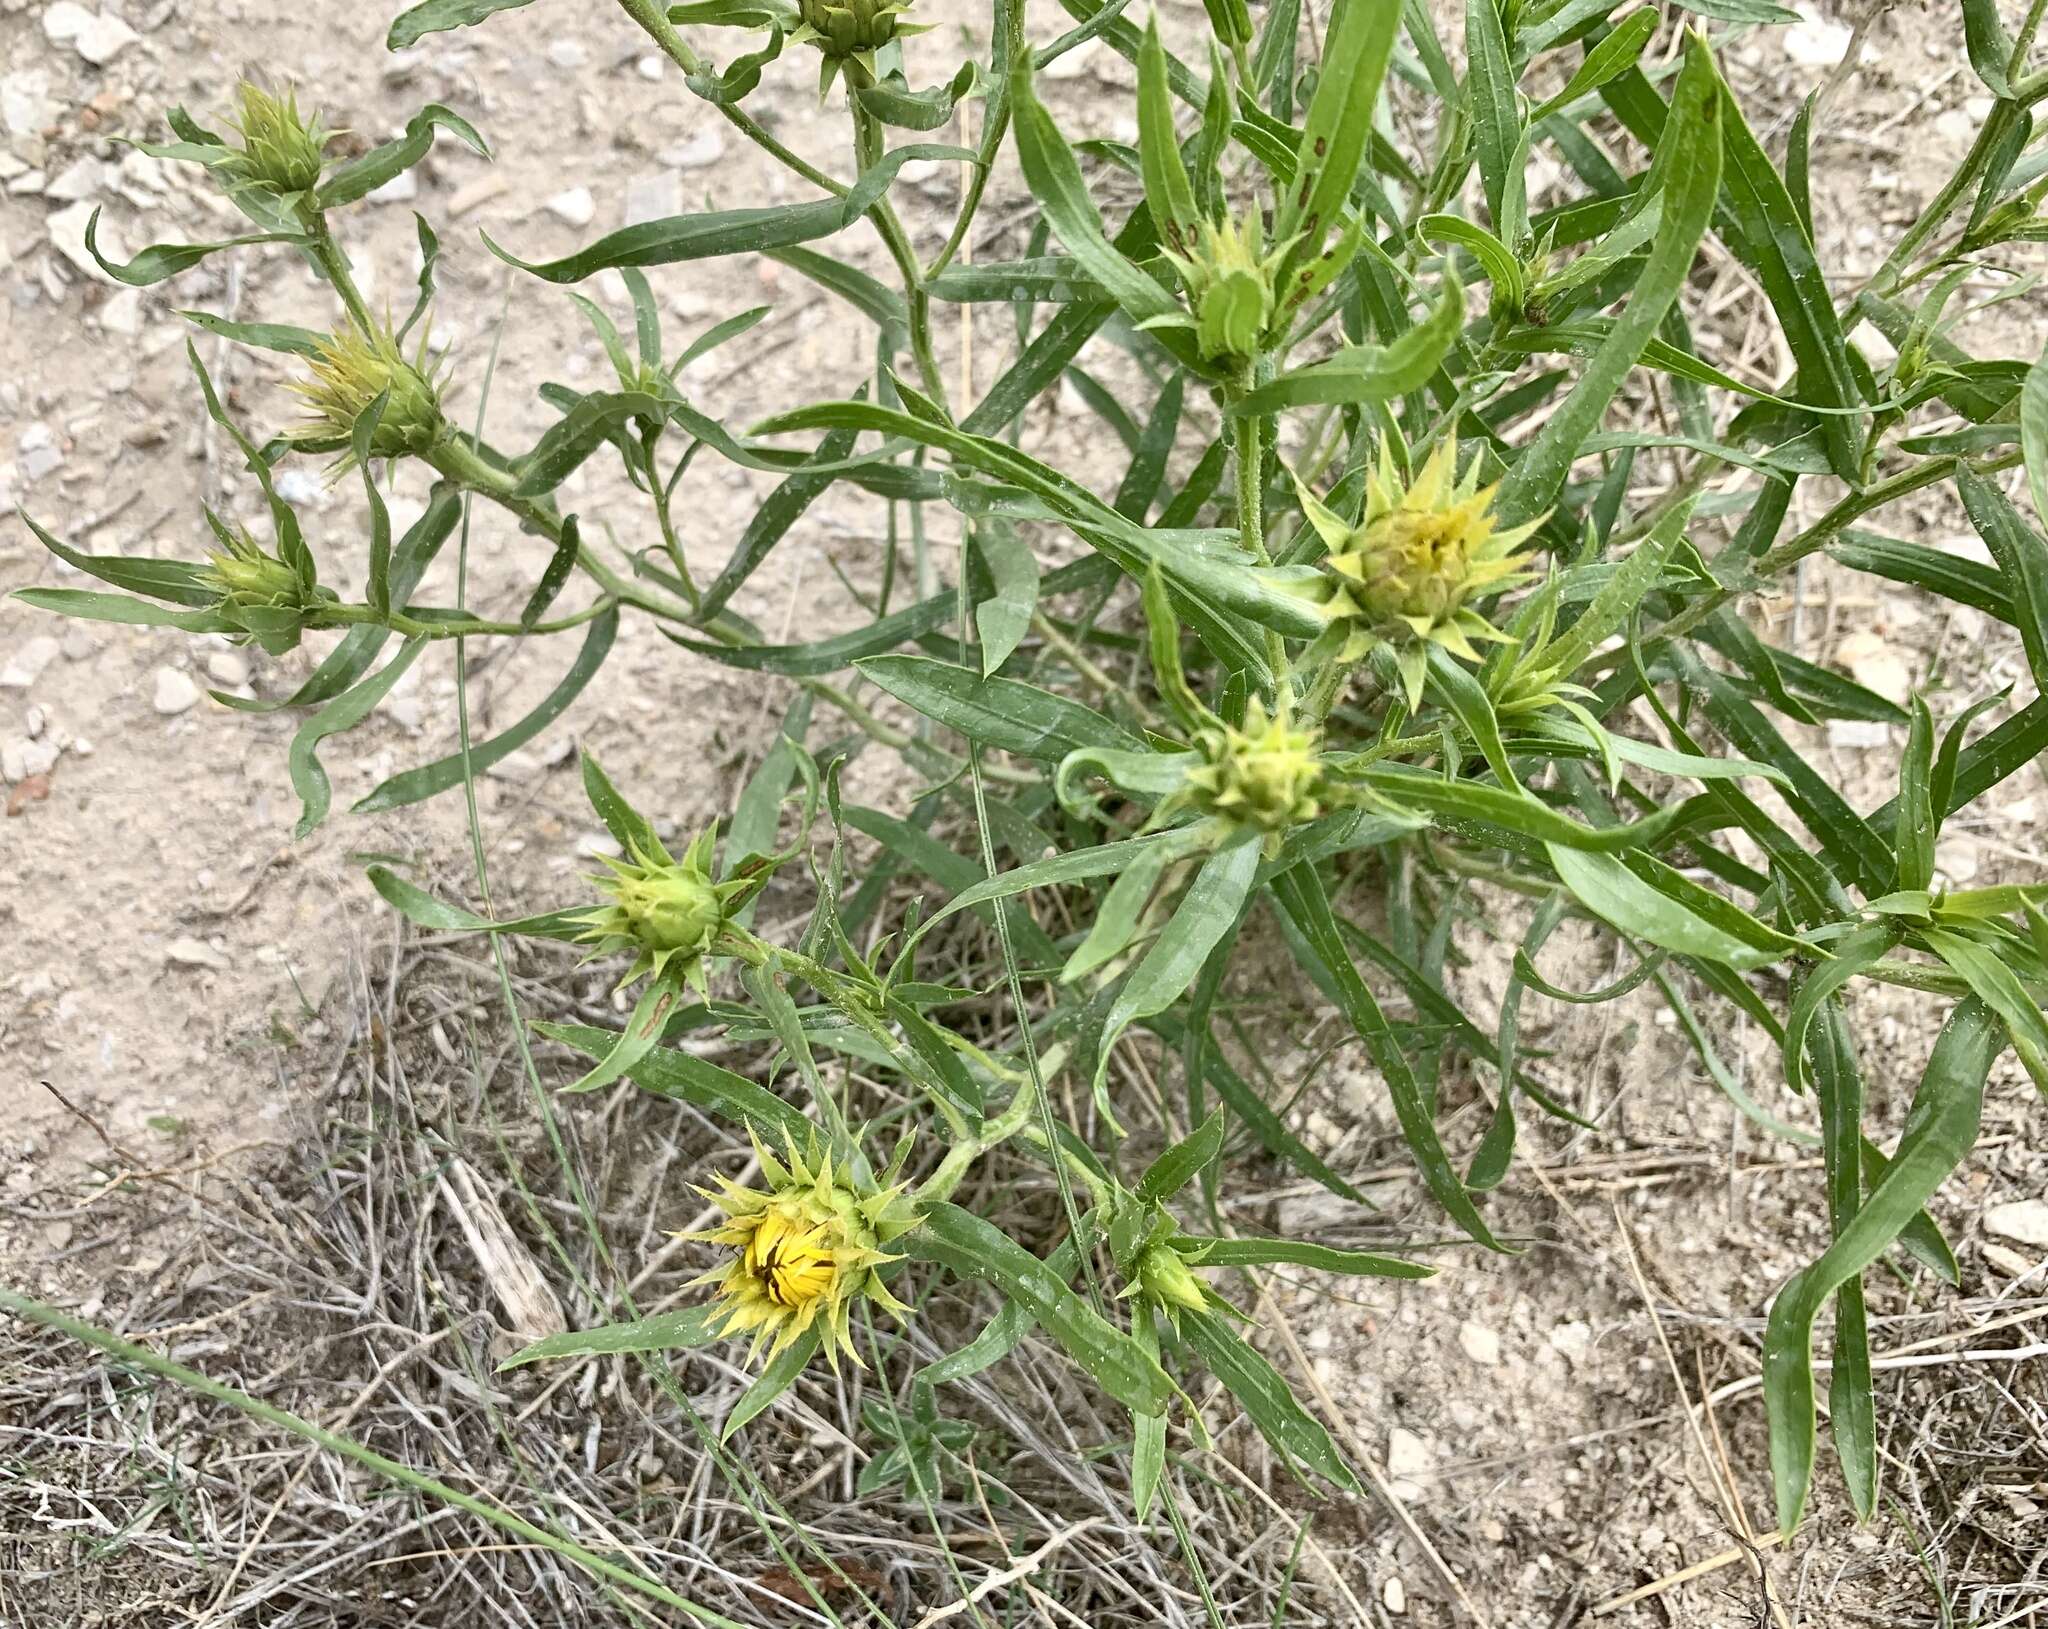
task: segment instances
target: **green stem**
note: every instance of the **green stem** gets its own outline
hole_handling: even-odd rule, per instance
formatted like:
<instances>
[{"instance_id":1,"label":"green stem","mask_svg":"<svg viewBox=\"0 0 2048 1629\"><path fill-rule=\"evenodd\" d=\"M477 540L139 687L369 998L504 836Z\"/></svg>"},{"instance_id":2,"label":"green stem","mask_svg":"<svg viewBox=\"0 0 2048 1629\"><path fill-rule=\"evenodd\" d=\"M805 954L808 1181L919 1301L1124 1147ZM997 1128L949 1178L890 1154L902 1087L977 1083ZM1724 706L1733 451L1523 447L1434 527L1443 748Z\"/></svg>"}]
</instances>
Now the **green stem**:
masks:
<instances>
[{"instance_id":1,"label":"green stem","mask_svg":"<svg viewBox=\"0 0 2048 1629\"><path fill-rule=\"evenodd\" d=\"M938 366L932 342L930 300L921 266L901 221L885 195L877 198L867 216L881 237L902 278L908 310L910 343L924 391L952 420L944 378ZM883 158L884 130L879 120L865 109L856 93L869 81L864 70L850 58L845 62L848 102L854 133L857 172L864 174Z\"/></svg>"},{"instance_id":2,"label":"green stem","mask_svg":"<svg viewBox=\"0 0 2048 1629\"><path fill-rule=\"evenodd\" d=\"M1258 566L1272 564L1264 536L1262 477L1265 419L1259 414L1244 414L1234 421L1234 453L1237 518L1243 545ZM1276 695L1285 695L1291 688L1285 642L1279 633L1269 628L1264 630L1267 659L1273 674Z\"/></svg>"},{"instance_id":3,"label":"green stem","mask_svg":"<svg viewBox=\"0 0 2048 1629\"><path fill-rule=\"evenodd\" d=\"M2043 20L2044 10L2048 10L2048 0L2033 0L2015 37L2006 70L2008 81L2020 81L2033 42Z\"/></svg>"},{"instance_id":4,"label":"green stem","mask_svg":"<svg viewBox=\"0 0 2048 1629\"><path fill-rule=\"evenodd\" d=\"M622 9L647 33L661 51L683 71L686 77L703 74L707 64L677 33L658 0L619 0ZM754 143L796 173L834 195L845 196L851 188L805 160L781 143L738 105L717 103L720 114Z\"/></svg>"},{"instance_id":5,"label":"green stem","mask_svg":"<svg viewBox=\"0 0 2048 1629\"><path fill-rule=\"evenodd\" d=\"M526 627L519 624L471 618L423 619L398 611L382 616L370 605L341 604L321 606L309 616L306 626L313 628L369 624L384 626L406 637L441 639L474 636L508 636L547 635L570 630L596 619L614 606L615 600L609 594L577 612Z\"/></svg>"},{"instance_id":6,"label":"green stem","mask_svg":"<svg viewBox=\"0 0 2048 1629\"><path fill-rule=\"evenodd\" d=\"M512 1513L437 1480L340 1435L159 1355L150 1349L39 1302L0 1287L0 1310L30 1323L61 1332L93 1348L127 1368L157 1376L362 1465L390 1481L467 1512L577 1564L600 1577L683 1612L696 1621L723 1629L744 1629L735 1620L686 1599L655 1580Z\"/></svg>"},{"instance_id":7,"label":"green stem","mask_svg":"<svg viewBox=\"0 0 2048 1629\"><path fill-rule=\"evenodd\" d=\"M333 237L323 213L314 210L307 230L311 253L357 327L367 335L374 329L369 309L353 278L347 257Z\"/></svg>"},{"instance_id":8,"label":"green stem","mask_svg":"<svg viewBox=\"0 0 2048 1629\"><path fill-rule=\"evenodd\" d=\"M1951 478L1966 465L1987 474L2016 466L2023 455L2015 452L1974 464L1960 455L1944 455L1926 460L1912 468L1865 489L1846 496L1811 526L1756 559L1754 571L1758 579L1768 578L1824 547L1835 534L1866 514L1908 494ZM1704 595L1640 638L1640 649L1689 632L1735 597L1737 590L1721 588ZM1593 660L1602 668L1613 666L1622 658L1615 652Z\"/></svg>"}]
</instances>

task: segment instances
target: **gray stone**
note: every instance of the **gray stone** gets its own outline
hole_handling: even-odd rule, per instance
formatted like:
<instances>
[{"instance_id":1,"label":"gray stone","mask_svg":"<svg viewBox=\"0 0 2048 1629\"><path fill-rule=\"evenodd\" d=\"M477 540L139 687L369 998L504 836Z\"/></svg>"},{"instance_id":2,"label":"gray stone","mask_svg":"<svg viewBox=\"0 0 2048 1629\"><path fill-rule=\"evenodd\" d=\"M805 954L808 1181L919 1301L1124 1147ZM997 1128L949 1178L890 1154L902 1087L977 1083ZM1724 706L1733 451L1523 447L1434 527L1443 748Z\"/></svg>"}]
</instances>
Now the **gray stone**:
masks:
<instances>
[{"instance_id":1,"label":"gray stone","mask_svg":"<svg viewBox=\"0 0 2048 1629\"><path fill-rule=\"evenodd\" d=\"M240 653L232 651L217 651L207 658L207 670L210 677L223 688L234 689L246 685L251 677L250 663Z\"/></svg>"},{"instance_id":2,"label":"gray stone","mask_svg":"<svg viewBox=\"0 0 2048 1629\"><path fill-rule=\"evenodd\" d=\"M547 60L556 68L571 71L582 67L588 59L588 53L583 44L573 38L559 37L550 42L546 49Z\"/></svg>"},{"instance_id":3,"label":"gray stone","mask_svg":"<svg viewBox=\"0 0 2048 1629\"><path fill-rule=\"evenodd\" d=\"M108 298L98 310L97 317L101 330L105 333L125 338L134 338L141 333L143 325L143 297L140 289L130 287L123 288Z\"/></svg>"},{"instance_id":4,"label":"gray stone","mask_svg":"<svg viewBox=\"0 0 2048 1629\"><path fill-rule=\"evenodd\" d=\"M596 211L595 201L588 188L579 185L565 190L548 198L543 206L549 214L573 228L587 227L594 218Z\"/></svg>"},{"instance_id":5,"label":"gray stone","mask_svg":"<svg viewBox=\"0 0 2048 1629\"><path fill-rule=\"evenodd\" d=\"M59 0L43 13L42 22L45 35L53 44L69 44L78 55L95 66L106 66L140 38L119 16L103 10L95 14L73 0Z\"/></svg>"},{"instance_id":6,"label":"gray stone","mask_svg":"<svg viewBox=\"0 0 2048 1629\"><path fill-rule=\"evenodd\" d=\"M0 779L16 784L30 776L44 774L54 767L61 750L52 742L17 738L0 745Z\"/></svg>"},{"instance_id":7,"label":"gray stone","mask_svg":"<svg viewBox=\"0 0 2048 1629\"><path fill-rule=\"evenodd\" d=\"M165 667L157 669L152 694L152 706L157 713L164 716L176 716L188 710L199 700L200 692L193 680L180 670Z\"/></svg>"},{"instance_id":8,"label":"gray stone","mask_svg":"<svg viewBox=\"0 0 2048 1629\"><path fill-rule=\"evenodd\" d=\"M1986 1231L2016 1243L2048 1249L2048 1201L2031 1199L1991 1206L1984 1213L1983 1220Z\"/></svg>"},{"instance_id":9,"label":"gray stone","mask_svg":"<svg viewBox=\"0 0 2048 1629\"><path fill-rule=\"evenodd\" d=\"M0 689L28 691L59 653L61 647L57 638L47 635L36 635L24 641L0 669Z\"/></svg>"},{"instance_id":10,"label":"gray stone","mask_svg":"<svg viewBox=\"0 0 2048 1629\"><path fill-rule=\"evenodd\" d=\"M664 170L635 176L627 184L624 213L626 225L630 226L682 214L683 192L680 177L673 172Z\"/></svg>"},{"instance_id":11,"label":"gray stone","mask_svg":"<svg viewBox=\"0 0 2048 1629\"><path fill-rule=\"evenodd\" d=\"M722 133L716 126L706 125L686 141L662 151L658 157L666 167L685 170L709 167L718 162L725 152L725 143Z\"/></svg>"},{"instance_id":12,"label":"gray stone","mask_svg":"<svg viewBox=\"0 0 2048 1629\"><path fill-rule=\"evenodd\" d=\"M196 937L185 936L172 940L165 948L165 959L172 966L226 971L233 965L226 954Z\"/></svg>"},{"instance_id":13,"label":"gray stone","mask_svg":"<svg viewBox=\"0 0 2048 1629\"><path fill-rule=\"evenodd\" d=\"M43 195L61 202L71 202L99 197L106 185L106 168L99 160L89 157L81 157L47 181L43 189Z\"/></svg>"}]
</instances>

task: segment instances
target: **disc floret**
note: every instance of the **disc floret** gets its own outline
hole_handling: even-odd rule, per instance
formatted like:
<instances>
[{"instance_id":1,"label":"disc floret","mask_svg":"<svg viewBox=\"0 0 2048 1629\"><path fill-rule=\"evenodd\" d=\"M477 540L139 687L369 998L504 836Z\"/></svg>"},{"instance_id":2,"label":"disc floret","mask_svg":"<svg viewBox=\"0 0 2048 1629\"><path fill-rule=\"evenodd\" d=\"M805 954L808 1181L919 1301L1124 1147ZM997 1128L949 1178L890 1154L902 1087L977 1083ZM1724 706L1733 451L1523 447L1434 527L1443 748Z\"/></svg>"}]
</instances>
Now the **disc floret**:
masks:
<instances>
[{"instance_id":1,"label":"disc floret","mask_svg":"<svg viewBox=\"0 0 2048 1629\"><path fill-rule=\"evenodd\" d=\"M1480 659L1471 642L1507 639L1469 603L1474 597L1527 581L1516 547L1535 532L1542 518L1515 527L1499 528L1491 511L1498 484L1480 488L1478 459L1459 476L1455 435L1449 435L1433 451L1411 482L1402 485L1385 441L1368 480L1364 515L1355 528L1337 516L1304 487L1298 487L1305 512L1330 551L1325 565L1333 590L1330 606L1334 619L1349 626L1338 660L1349 664L1382 645L1392 648L1411 706L1419 705L1430 644L1472 661Z\"/></svg>"},{"instance_id":2,"label":"disc floret","mask_svg":"<svg viewBox=\"0 0 2048 1629\"><path fill-rule=\"evenodd\" d=\"M885 1248L917 1225L920 1212L901 1181L861 1182L848 1161L835 1161L814 1134L806 1147L788 1136L780 1160L755 1139L754 1147L766 1187L755 1190L719 1175L716 1190L698 1189L724 1213L718 1225L689 1235L728 1248L729 1258L693 1282L716 1286L713 1320L722 1335L753 1334L749 1363L766 1351L769 1361L814 1330L835 1370L842 1352L858 1367L865 1367L850 1341L850 1315L856 1302L865 1298L900 1319L910 1310L884 1286L878 1270L901 1258Z\"/></svg>"}]
</instances>

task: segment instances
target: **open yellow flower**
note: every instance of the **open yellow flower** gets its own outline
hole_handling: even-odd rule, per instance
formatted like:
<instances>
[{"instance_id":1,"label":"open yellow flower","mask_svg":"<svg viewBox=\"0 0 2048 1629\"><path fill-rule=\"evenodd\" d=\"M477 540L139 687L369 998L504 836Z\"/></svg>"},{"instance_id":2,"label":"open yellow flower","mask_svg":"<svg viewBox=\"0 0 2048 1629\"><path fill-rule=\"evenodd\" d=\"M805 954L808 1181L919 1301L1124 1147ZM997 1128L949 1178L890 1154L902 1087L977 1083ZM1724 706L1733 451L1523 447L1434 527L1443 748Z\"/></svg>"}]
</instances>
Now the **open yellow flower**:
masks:
<instances>
[{"instance_id":1,"label":"open yellow flower","mask_svg":"<svg viewBox=\"0 0 2048 1629\"><path fill-rule=\"evenodd\" d=\"M915 1227L919 1216L902 1183L861 1187L848 1170L814 1145L800 1154L792 1139L780 1161L755 1140L766 1191L746 1187L720 1175L717 1190L697 1189L725 1214L719 1225L688 1235L731 1248L729 1260L692 1282L717 1286L718 1306L713 1315L723 1335L753 1334L749 1362L766 1350L770 1360L814 1330L835 1369L842 1350L857 1367L865 1367L850 1343L850 1314L862 1296L899 1318L910 1310L886 1289L877 1270L900 1258L883 1247Z\"/></svg>"},{"instance_id":2,"label":"open yellow flower","mask_svg":"<svg viewBox=\"0 0 2048 1629\"><path fill-rule=\"evenodd\" d=\"M1475 459L1460 477L1455 435L1446 435L1405 488L1400 482L1385 440L1368 481L1364 516L1355 528L1336 515L1296 479L1303 510L1330 551L1325 566L1336 586L1331 608L1335 620L1349 624L1349 635L1336 659L1352 663L1382 645L1391 646L1411 707L1419 707L1430 644L1477 662L1472 640L1500 641L1507 638L1467 603L1477 595L1527 581L1516 547L1535 532L1543 518L1510 528L1498 528L1491 511L1496 486L1478 487L1479 461Z\"/></svg>"}]
</instances>

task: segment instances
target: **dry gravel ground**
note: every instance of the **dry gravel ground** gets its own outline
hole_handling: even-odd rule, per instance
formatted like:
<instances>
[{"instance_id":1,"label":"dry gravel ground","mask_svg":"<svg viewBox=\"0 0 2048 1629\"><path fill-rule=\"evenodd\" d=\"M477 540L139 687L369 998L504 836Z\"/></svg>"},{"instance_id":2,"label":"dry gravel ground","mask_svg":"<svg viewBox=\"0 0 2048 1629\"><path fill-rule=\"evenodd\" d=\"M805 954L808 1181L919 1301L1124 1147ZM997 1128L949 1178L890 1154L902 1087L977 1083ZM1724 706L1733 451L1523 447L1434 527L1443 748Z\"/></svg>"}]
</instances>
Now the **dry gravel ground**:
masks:
<instances>
[{"instance_id":1,"label":"dry gravel ground","mask_svg":"<svg viewBox=\"0 0 2048 1629\"><path fill-rule=\"evenodd\" d=\"M349 801L454 741L453 672L424 661L364 729L328 746L338 814L303 842L282 761L292 722L230 713L201 692L286 695L315 653L274 663L172 632L67 625L0 601L0 931L0 1277L156 1339L186 1361L596 1537L622 1535L664 1572L749 1622L797 1621L791 1573L703 1473L671 1396L619 1369L494 1380L487 1361L548 1307L505 1263L538 1259L577 1319L592 1315L552 1237L574 1220L558 1190L524 1201L507 1176L546 1173L546 1135L509 1053L488 975L443 947L407 948L359 878L361 852L399 852L454 880L468 867L459 801L359 819ZM1238 1429L1194 1516L1235 1623L1270 1622L1292 1573L1297 1623L1455 1623L1458 1591L1500 1629L1763 1622L1744 1521L1768 1525L1755 1348L1768 1296L1823 1238L1813 1165L1735 1118L1650 1002L1584 1010L1531 1001L1527 1034L1600 1129L1535 1128L1497 1211L1533 1247L1512 1261L1442 1250L1443 1278L1422 1287L1279 1288L1263 1309L1277 1358L1305 1365L1388 1498L1323 1508L1295 1569L1296 1497ZM800 197L800 188L728 132L607 8L550 1L389 58L378 8L290 10L199 0L89 11L0 0L0 498L103 553L191 557L203 501L245 514L252 497L197 414L176 306L281 320L322 318L319 291L289 255L254 249L142 294L113 288L77 262L83 214L99 203L119 244L219 236L228 221L188 175L114 146L177 101L212 115L245 65L293 75L364 141L442 100L496 143L493 166L444 144L398 195L352 215L347 242L380 302L410 300L415 206L443 228L437 335L465 415L502 335L489 435L523 446L549 421L533 386L596 379L603 357L560 292L504 273L475 232L545 256L640 214ZM0 1333L0 1624L628 1623L629 1611L551 1564L183 1397L22 1332ZM1786 1623L2032 1625L2048 1607L2048 1383L2043 1377L2047 1245L1985 1231L1989 1208L2041 1196L2048 1115L2013 1068L1996 1077L1983 1148L1940 1203L1966 1272L1961 1295L1873 1279L1890 1500L1871 1530L1852 1529L1831 1489L1790 1551L1765 1557ZM629 622L597 695L482 783L482 816L501 904L539 909L569 898L590 826L570 762L579 742L682 829L728 809L789 696L700 662ZM1961 155L1981 114L1950 7L1832 16L1734 49L1730 77L1767 131L1821 82L1815 198L1823 261L1853 282ZM863 337L819 291L769 261L660 272L672 332L771 302L772 318L689 376L697 397L734 424L861 378ZM1936 682L1953 696L2029 681L2007 630L1816 567L1798 599L1756 608L1778 635L1884 689ZM854 1393L821 1383L753 1435L753 1462L905 1624L954 1594L915 1508L848 1511ZM1038 1582L1093 1623L1194 1622L1183 1575L1159 1569L1058 1473L1052 1384L1026 1365L976 1395L985 1426L1043 1454L1021 1491L1058 1544ZM1435 1239L1375 1085L1309 1033L1275 1073L1315 1081L1303 1128L1388 1207L1366 1227L1277 1179L1243 1206L1342 1243ZM615 1097L569 1124L574 1161L623 1256L653 1294L681 1282L656 1232L689 1220L684 1177L715 1139L662 1106ZM873 506L832 495L750 585L739 607L770 628L812 631L858 614L834 572L870 579L880 540ZM2040 781L2020 776L2006 802L1943 849L1949 876L2039 878ZM1862 1003L1874 1117L1893 1128L1932 1034L1929 1014L1877 996ZM471 653L479 732L523 714L569 659L559 641ZM752 476L703 459L686 502L692 565L714 572L760 493ZM792 59L749 102L799 152L837 165L843 127ZM1053 92L1071 131L1118 135L1129 75L1107 51L1070 58ZM515 608L539 566L534 545L490 518L471 540L471 602ZM1722 266L1715 300L1722 361L1782 375L1742 277ZM278 368L201 337L201 351L248 422L282 422ZM325 561L354 557L359 499L311 480L296 490ZM1083 468L1097 425L1063 392L1029 417L1033 449ZM1864 807L1897 749L1839 731L1812 746ZM2038 351L2043 306L2032 297L1990 310L1966 336L1988 355ZM601 993L540 958L513 968L534 1010L595 1009ZM68 580L13 523L0 530L0 588ZM1005 177L985 213L984 257L1017 252L1030 207ZM907 185L906 215L927 238L948 219L959 176L939 169ZM1475 931L1460 978L1475 1010L1491 1012L1505 958ZM911 52L928 74L986 22L952 7ZM1930 498L1891 529L1972 550L1959 514ZM1785 1107L1761 1037L1717 1034L1757 1093ZM1553 977L1590 986L1615 971L1596 945L1562 945ZM596 473L573 495L588 524L640 515ZM716 1419L737 1383L713 1363L686 1371L690 1393ZM988 1531L970 1489L948 1489L950 1532ZM984 385L1007 337L991 317L972 349ZM854 232L841 250L882 274L880 245ZM970 1583L1004 1559L966 1540Z\"/></svg>"}]
</instances>

